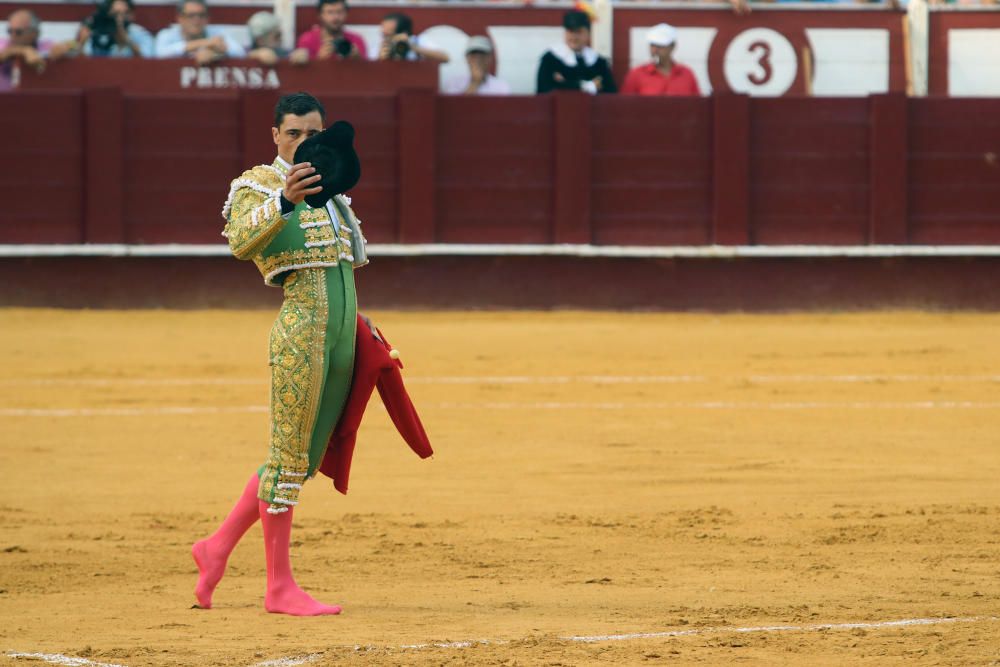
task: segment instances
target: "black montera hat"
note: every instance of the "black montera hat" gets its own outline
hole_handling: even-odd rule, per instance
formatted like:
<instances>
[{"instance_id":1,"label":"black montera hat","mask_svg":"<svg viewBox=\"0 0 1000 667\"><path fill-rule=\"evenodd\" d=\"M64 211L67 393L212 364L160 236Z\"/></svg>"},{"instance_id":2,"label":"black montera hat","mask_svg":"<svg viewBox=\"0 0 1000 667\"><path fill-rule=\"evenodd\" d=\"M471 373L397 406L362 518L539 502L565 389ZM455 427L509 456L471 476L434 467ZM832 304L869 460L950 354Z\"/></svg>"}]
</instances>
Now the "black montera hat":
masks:
<instances>
[{"instance_id":1,"label":"black montera hat","mask_svg":"<svg viewBox=\"0 0 1000 667\"><path fill-rule=\"evenodd\" d=\"M337 121L324 131L303 141L298 147L294 156L294 163L309 162L321 177L317 184L323 187L322 191L306 197L305 202L313 208L322 208L329 199L338 194L342 194L356 185L360 178L361 171L359 159L353 147L355 132L353 126L345 121Z\"/></svg>"}]
</instances>

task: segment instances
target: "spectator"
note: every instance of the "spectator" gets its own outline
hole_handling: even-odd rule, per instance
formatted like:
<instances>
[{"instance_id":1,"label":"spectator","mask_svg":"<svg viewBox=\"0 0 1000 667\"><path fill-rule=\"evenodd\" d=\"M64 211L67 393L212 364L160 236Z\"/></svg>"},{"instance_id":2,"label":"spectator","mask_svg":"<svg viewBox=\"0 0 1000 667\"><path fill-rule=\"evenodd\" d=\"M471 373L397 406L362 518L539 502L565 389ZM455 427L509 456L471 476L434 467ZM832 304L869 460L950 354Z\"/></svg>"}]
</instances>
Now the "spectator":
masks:
<instances>
[{"instance_id":1,"label":"spectator","mask_svg":"<svg viewBox=\"0 0 1000 667\"><path fill-rule=\"evenodd\" d=\"M178 23L162 30L158 33L155 42L155 56L161 58L194 57L199 65L206 65L226 57L240 58L246 55L245 50L222 29L209 25L209 16L206 0L182 0L178 4Z\"/></svg>"},{"instance_id":2,"label":"spectator","mask_svg":"<svg viewBox=\"0 0 1000 667\"><path fill-rule=\"evenodd\" d=\"M565 41L550 48L542 57L539 65L537 77L537 93L546 93L557 89L571 90L581 90L589 94L612 93L618 91L608 62L589 46L591 21L587 13L577 10L571 10L564 15L563 22Z\"/></svg>"},{"instance_id":3,"label":"spectator","mask_svg":"<svg viewBox=\"0 0 1000 667\"><path fill-rule=\"evenodd\" d=\"M297 46L306 50L310 59L323 60L333 57L340 58L363 59L367 53L367 47L362 37L358 34L344 29L348 14L347 0L319 0L318 11L318 24L300 36Z\"/></svg>"},{"instance_id":4,"label":"spectator","mask_svg":"<svg viewBox=\"0 0 1000 667\"><path fill-rule=\"evenodd\" d=\"M509 95L511 91L510 86L504 81L490 74L493 63L493 50L490 40L484 36L473 36L468 41L465 53L466 59L469 69L469 73L456 76L445 83L444 94L460 95Z\"/></svg>"},{"instance_id":5,"label":"spectator","mask_svg":"<svg viewBox=\"0 0 1000 667\"><path fill-rule=\"evenodd\" d=\"M736 15L746 15L752 12L749 4L749 0L729 0L729 3Z\"/></svg>"},{"instance_id":6,"label":"spectator","mask_svg":"<svg viewBox=\"0 0 1000 667\"><path fill-rule=\"evenodd\" d=\"M24 65L40 69L44 66L45 59L52 44L39 38L40 22L36 14L27 9L17 9L9 15L7 29L8 37L0 40L0 92L10 90L15 87L15 64L19 59Z\"/></svg>"},{"instance_id":7,"label":"spectator","mask_svg":"<svg viewBox=\"0 0 1000 667\"><path fill-rule=\"evenodd\" d=\"M247 57L268 66L273 65L280 60L286 58L297 64L308 62L309 58L305 49L290 50L281 46L281 33L279 21L275 15L266 11L260 11L251 16L247 24L248 31L251 38L251 44L247 54Z\"/></svg>"},{"instance_id":8,"label":"spectator","mask_svg":"<svg viewBox=\"0 0 1000 667\"><path fill-rule=\"evenodd\" d=\"M96 12L82 22L75 41L65 42L53 47L53 53L80 54L96 57L152 57L154 53L154 39L150 32L134 22L134 0L105 0L99 4Z\"/></svg>"},{"instance_id":9,"label":"spectator","mask_svg":"<svg viewBox=\"0 0 1000 667\"><path fill-rule=\"evenodd\" d=\"M426 39L413 34L413 23L411 17L402 13L390 13L384 17L381 23L382 40L377 48L373 48L370 54L371 60L431 60L446 64L450 58L446 52Z\"/></svg>"},{"instance_id":10,"label":"spectator","mask_svg":"<svg viewBox=\"0 0 1000 667\"><path fill-rule=\"evenodd\" d=\"M622 94L633 94L655 96L667 95L672 96L697 96L701 94L694 74L691 69L673 60L677 32L675 28L665 23L660 23L647 32L646 39L649 44L652 62L632 69L627 75L621 90Z\"/></svg>"}]
</instances>

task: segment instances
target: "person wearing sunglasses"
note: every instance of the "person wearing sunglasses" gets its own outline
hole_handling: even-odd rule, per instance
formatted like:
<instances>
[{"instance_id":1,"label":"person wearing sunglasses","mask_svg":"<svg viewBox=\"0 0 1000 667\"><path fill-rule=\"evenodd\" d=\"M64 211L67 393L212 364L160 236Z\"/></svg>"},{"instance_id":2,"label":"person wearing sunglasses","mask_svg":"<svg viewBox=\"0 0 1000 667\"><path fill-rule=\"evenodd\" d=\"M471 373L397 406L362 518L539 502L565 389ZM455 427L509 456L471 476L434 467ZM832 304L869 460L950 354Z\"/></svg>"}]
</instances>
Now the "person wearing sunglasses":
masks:
<instances>
[{"instance_id":1,"label":"person wearing sunglasses","mask_svg":"<svg viewBox=\"0 0 1000 667\"><path fill-rule=\"evenodd\" d=\"M51 43L39 39L40 29L39 19L32 11L25 9L17 9L8 18L7 39L0 38L0 91L8 91L14 88L16 83L15 67L18 63L40 69L43 65Z\"/></svg>"},{"instance_id":2,"label":"person wearing sunglasses","mask_svg":"<svg viewBox=\"0 0 1000 667\"><path fill-rule=\"evenodd\" d=\"M246 50L223 29L209 25L209 14L205 0L183 0L178 3L177 23L160 31L156 38L155 53L158 58L172 58L193 57L199 65L207 65L227 57L234 58L246 57Z\"/></svg>"}]
</instances>

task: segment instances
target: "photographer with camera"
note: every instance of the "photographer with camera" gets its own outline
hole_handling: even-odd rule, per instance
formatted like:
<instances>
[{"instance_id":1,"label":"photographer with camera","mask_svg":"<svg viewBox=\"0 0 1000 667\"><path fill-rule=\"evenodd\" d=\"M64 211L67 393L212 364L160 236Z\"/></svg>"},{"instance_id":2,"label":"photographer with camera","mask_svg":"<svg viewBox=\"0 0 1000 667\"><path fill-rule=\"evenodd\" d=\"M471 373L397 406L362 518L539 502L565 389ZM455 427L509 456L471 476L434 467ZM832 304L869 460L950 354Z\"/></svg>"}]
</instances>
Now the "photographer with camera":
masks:
<instances>
[{"instance_id":1,"label":"photographer with camera","mask_svg":"<svg viewBox=\"0 0 1000 667\"><path fill-rule=\"evenodd\" d=\"M375 60L429 60L445 63L449 62L449 56L447 52L418 35L414 35L412 18L402 13L390 13L384 17L381 23L382 40L377 50L372 51L371 58Z\"/></svg>"},{"instance_id":2,"label":"photographer with camera","mask_svg":"<svg viewBox=\"0 0 1000 667\"><path fill-rule=\"evenodd\" d=\"M367 48L365 42L359 34L344 29L348 14L348 5L346 0L319 0L318 9L318 24L300 36L296 45L307 52L310 59L323 60L331 58L342 59L364 59Z\"/></svg>"},{"instance_id":3,"label":"photographer with camera","mask_svg":"<svg viewBox=\"0 0 1000 667\"><path fill-rule=\"evenodd\" d=\"M154 38L150 32L134 22L134 0L107 0L99 4L96 12L83 21L77 36L77 50L85 56L100 57L152 57L154 50Z\"/></svg>"}]
</instances>

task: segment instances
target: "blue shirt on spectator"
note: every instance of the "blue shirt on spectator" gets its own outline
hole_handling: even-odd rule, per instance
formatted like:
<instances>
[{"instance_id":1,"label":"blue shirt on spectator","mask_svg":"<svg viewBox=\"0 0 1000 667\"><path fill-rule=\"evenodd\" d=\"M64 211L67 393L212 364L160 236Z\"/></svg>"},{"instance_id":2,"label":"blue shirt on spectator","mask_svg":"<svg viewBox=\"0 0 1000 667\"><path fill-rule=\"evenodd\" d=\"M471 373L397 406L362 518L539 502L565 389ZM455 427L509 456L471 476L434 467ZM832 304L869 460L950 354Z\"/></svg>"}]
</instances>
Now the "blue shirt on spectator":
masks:
<instances>
[{"instance_id":1,"label":"blue shirt on spectator","mask_svg":"<svg viewBox=\"0 0 1000 667\"><path fill-rule=\"evenodd\" d=\"M127 28L128 37L139 49L141 53L135 54L129 45L112 44L107 53L93 54L92 40L88 40L83 44L82 54L86 56L129 57L139 56L149 58L154 56L154 38L149 31L135 23L130 23Z\"/></svg>"},{"instance_id":2,"label":"blue shirt on spectator","mask_svg":"<svg viewBox=\"0 0 1000 667\"><path fill-rule=\"evenodd\" d=\"M186 56L186 41L183 35L180 26L175 24L162 30L157 34L155 42L155 55L159 58L177 58ZM245 57L246 53L245 49L228 34L225 29L214 26L207 26L204 37L209 38L220 36L226 41L226 56L233 58Z\"/></svg>"}]
</instances>

